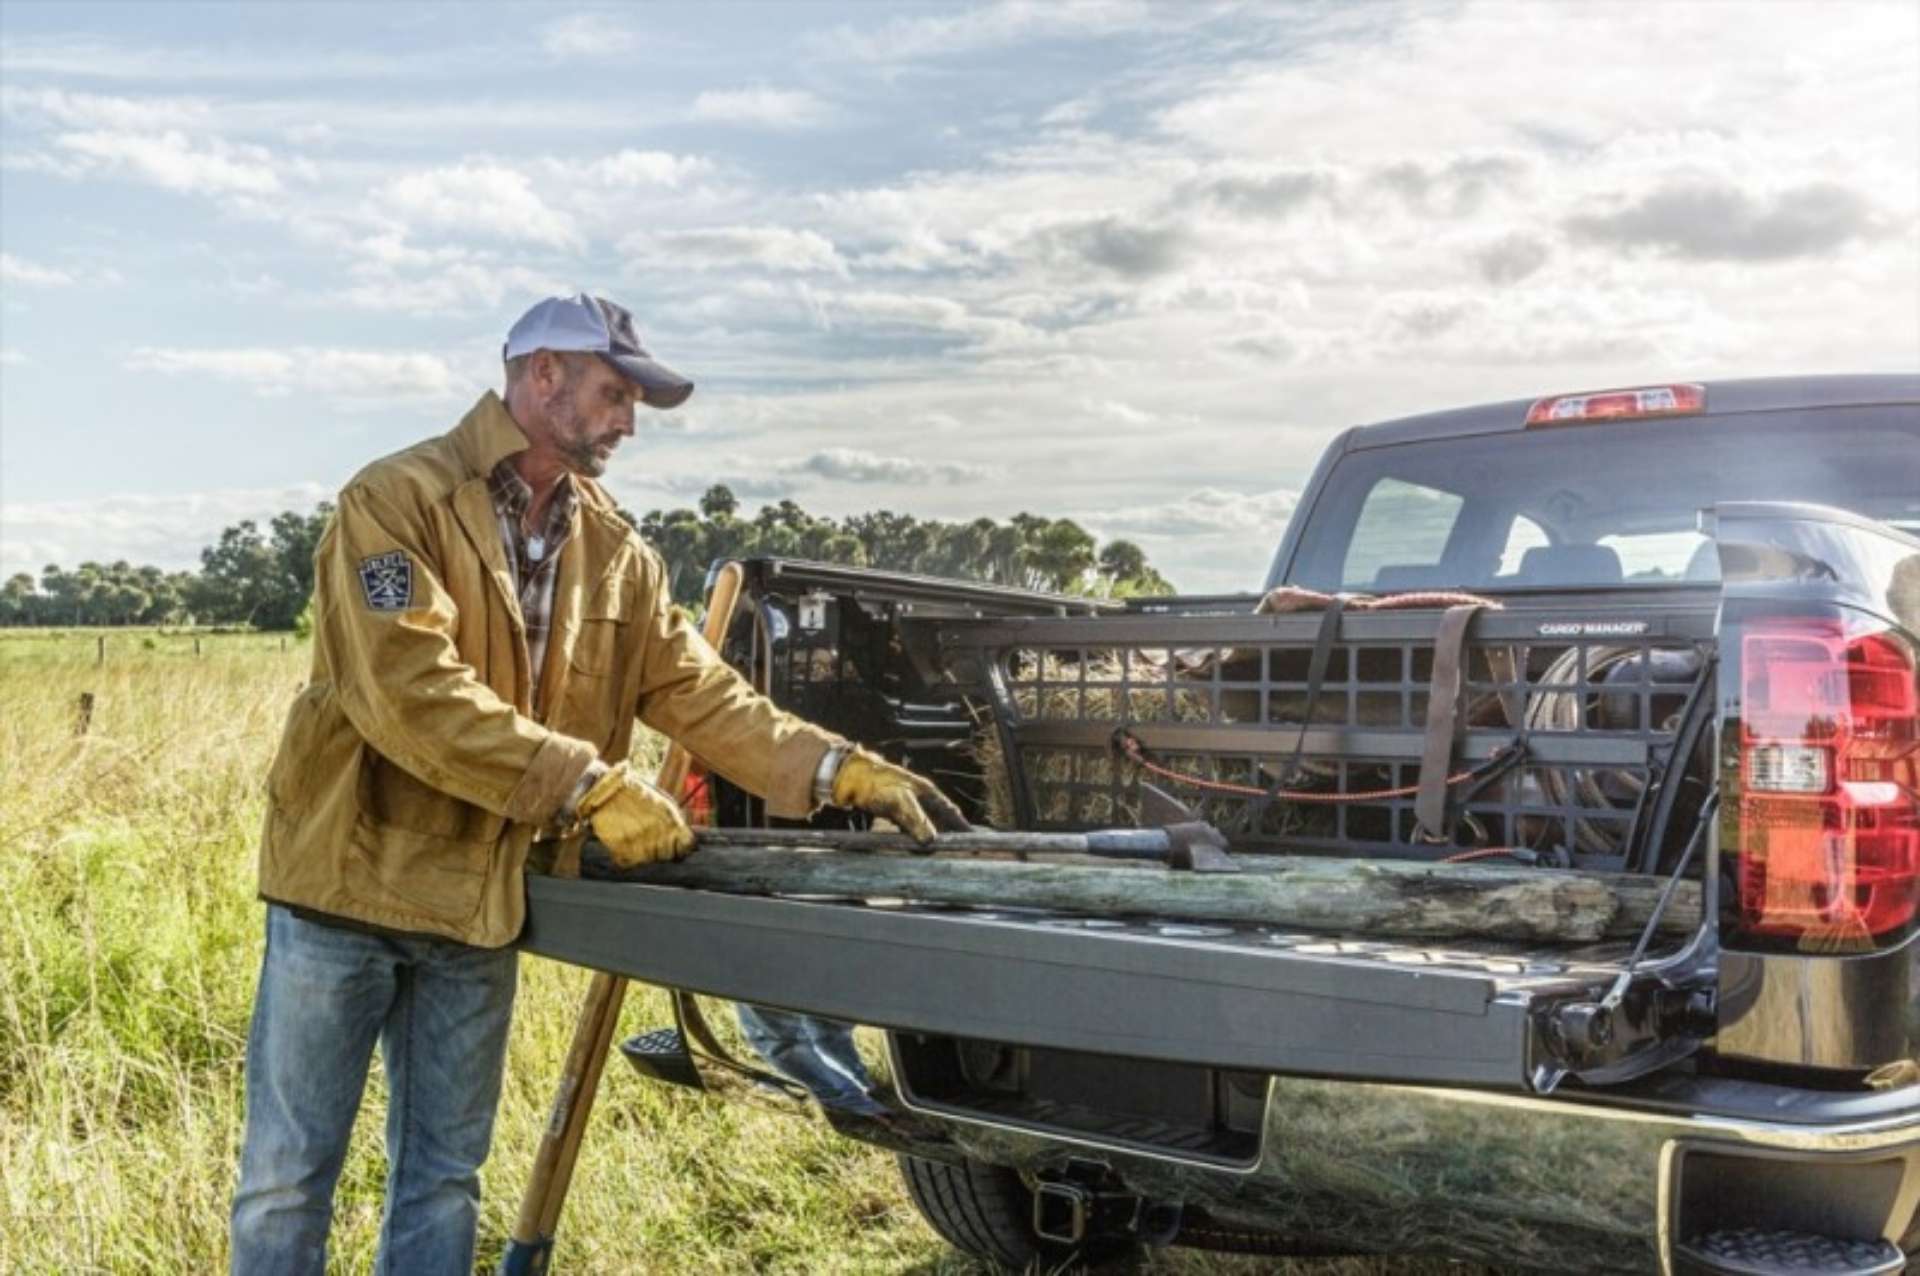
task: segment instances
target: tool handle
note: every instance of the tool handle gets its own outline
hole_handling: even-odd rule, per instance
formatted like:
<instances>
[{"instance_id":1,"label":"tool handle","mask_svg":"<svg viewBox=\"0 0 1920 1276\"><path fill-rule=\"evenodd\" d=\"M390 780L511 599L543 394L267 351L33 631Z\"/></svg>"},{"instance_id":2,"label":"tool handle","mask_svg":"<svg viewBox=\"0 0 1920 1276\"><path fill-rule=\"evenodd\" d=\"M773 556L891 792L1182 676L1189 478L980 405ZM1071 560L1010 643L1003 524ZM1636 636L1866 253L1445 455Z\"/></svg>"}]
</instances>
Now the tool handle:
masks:
<instances>
[{"instance_id":1,"label":"tool handle","mask_svg":"<svg viewBox=\"0 0 1920 1276\"><path fill-rule=\"evenodd\" d=\"M623 1004L627 981L618 975L597 971L589 983L546 1129L537 1148L516 1221L497 1276L545 1276L551 1261L554 1235L569 1189L579 1150ZM743 587L745 573L737 561L723 565L709 593L702 635L716 648L722 644ZM657 786L678 802L692 758L685 748L676 741L670 745L656 778Z\"/></svg>"},{"instance_id":2,"label":"tool handle","mask_svg":"<svg viewBox=\"0 0 1920 1276\"><path fill-rule=\"evenodd\" d=\"M1164 829L1157 828L1123 829L1092 830L1084 835L1087 853L1114 858L1164 860L1169 850L1169 837Z\"/></svg>"},{"instance_id":3,"label":"tool handle","mask_svg":"<svg viewBox=\"0 0 1920 1276\"><path fill-rule=\"evenodd\" d=\"M510 1240L497 1270L497 1276L545 1276L550 1264L553 1244L552 1236L532 1241Z\"/></svg>"},{"instance_id":4,"label":"tool handle","mask_svg":"<svg viewBox=\"0 0 1920 1276\"><path fill-rule=\"evenodd\" d=\"M1120 858L1163 859L1168 848L1167 835L1160 829L1112 829L1083 834L1069 833L1000 832L985 830L938 834L930 845L921 845L904 833L839 830L704 828L696 831L696 845L736 847L775 847L863 852L1057 854L1091 854Z\"/></svg>"}]
</instances>

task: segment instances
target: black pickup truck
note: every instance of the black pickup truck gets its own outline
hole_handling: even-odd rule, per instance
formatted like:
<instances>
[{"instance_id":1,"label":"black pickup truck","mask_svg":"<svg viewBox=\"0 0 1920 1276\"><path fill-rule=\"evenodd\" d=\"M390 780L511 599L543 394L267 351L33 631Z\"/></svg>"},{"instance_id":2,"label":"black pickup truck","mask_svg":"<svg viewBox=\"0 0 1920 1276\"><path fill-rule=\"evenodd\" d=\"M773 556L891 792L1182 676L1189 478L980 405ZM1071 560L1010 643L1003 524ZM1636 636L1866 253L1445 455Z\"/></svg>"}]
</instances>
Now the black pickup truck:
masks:
<instances>
[{"instance_id":1,"label":"black pickup truck","mask_svg":"<svg viewBox=\"0 0 1920 1276\"><path fill-rule=\"evenodd\" d=\"M1752 380L1647 387L1446 411L1349 430L1333 443L1307 486L1260 593L1107 603L790 561L753 561L725 653L780 702L934 776L981 824L1055 832L1135 823L1150 780L1227 834L1235 854L1427 860L1485 856L1545 874L1577 869L1697 882L1704 921L1693 931L1564 944L1411 940L1259 925L823 897L768 897L590 880L533 880L528 950L674 988L680 1023L628 1044L647 1075L748 1096L796 1090L739 1045L713 997L859 1026L877 1102L860 1111L804 1103L848 1135L894 1149L926 1220L953 1245L1005 1267L1110 1259L1146 1243L1277 1254L1431 1255L1558 1272L1893 1272L1920 1239L1920 375ZM758 803L718 783L719 824L765 826Z\"/></svg>"}]
</instances>

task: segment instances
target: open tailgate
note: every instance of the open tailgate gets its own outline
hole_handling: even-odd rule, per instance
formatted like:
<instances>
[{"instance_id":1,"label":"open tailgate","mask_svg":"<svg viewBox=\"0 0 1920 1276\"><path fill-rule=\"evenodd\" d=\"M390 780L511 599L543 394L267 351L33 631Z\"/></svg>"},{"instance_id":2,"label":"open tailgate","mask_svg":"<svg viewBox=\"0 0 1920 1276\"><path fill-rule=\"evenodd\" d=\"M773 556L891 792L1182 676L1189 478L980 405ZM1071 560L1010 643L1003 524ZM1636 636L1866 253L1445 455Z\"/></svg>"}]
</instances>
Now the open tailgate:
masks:
<instances>
[{"instance_id":1,"label":"open tailgate","mask_svg":"<svg viewBox=\"0 0 1920 1276\"><path fill-rule=\"evenodd\" d=\"M1627 961L1627 944L1540 951L1489 942L1430 947L1252 927L781 899L612 882L531 877L525 951L655 984L894 1029L1233 1069L1546 1091L1571 1073L1596 1083L1638 1075L1684 1054L1698 1042L1673 1028L1672 999L1684 995L1690 956L1679 953L1637 971L1604 1043L1583 1040L1592 1007L1616 980Z\"/></svg>"}]
</instances>

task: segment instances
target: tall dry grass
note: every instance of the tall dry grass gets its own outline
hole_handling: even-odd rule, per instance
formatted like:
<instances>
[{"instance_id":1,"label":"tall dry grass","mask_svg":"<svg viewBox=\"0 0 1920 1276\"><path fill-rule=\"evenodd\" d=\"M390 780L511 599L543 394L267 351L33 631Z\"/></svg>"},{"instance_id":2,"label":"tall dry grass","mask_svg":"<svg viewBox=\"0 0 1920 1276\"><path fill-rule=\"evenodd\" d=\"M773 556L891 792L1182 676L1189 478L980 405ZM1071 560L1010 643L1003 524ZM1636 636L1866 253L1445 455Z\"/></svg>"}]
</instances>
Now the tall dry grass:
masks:
<instances>
[{"instance_id":1,"label":"tall dry grass","mask_svg":"<svg viewBox=\"0 0 1920 1276\"><path fill-rule=\"evenodd\" d=\"M242 1109L241 1062L264 925L252 869L262 781L286 705L305 676L305 649L254 636L207 637L197 658L188 638L115 633L99 666L92 634L0 638L0 1034L0 1273L220 1271ZM561 1222L558 1272L972 1272L917 1221L886 1155L777 1114L641 1082L616 1064L609 1068ZM485 1178L482 1253L490 1265L504 1245L586 982L586 973L532 958L525 962L496 1144ZM337 1195L332 1267L344 1273L368 1269L379 1223L384 1093L377 1070ZM1390 1269L1363 1263L1264 1264L1189 1255L1152 1260L1149 1270L1363 1273ZM622 1031L668 1021L661 994L636 988ZM75 735L76 704L83 690L96 698L89 731Z\"/></svg>"}]
</instances>

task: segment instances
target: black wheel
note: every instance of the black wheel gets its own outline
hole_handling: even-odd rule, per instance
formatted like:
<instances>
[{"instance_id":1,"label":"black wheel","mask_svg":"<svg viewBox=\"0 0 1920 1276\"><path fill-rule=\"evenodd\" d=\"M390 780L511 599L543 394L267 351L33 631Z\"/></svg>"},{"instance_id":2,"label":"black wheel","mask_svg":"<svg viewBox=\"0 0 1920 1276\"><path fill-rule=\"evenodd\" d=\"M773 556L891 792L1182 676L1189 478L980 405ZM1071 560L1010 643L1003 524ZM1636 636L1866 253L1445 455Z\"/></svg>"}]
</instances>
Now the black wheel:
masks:
<instances>
[{"instance_id":1,"label":"black wheel","mask_svg":"<svg viewBox=\"0 0 1920 1276\"><path fill-rule=\"evenodd\" d=\"M1139 1247L1130 1241L1102 1237L1073 1247L1041 1238L1032 1230L1034 1195L1014 1170L975 1161L954 1164L900 1153L897 1158L911 1199L927 1224L955 1249L1009 1271L1120 1270L1136 1258Z\"/></svg>"}]
</instances>

